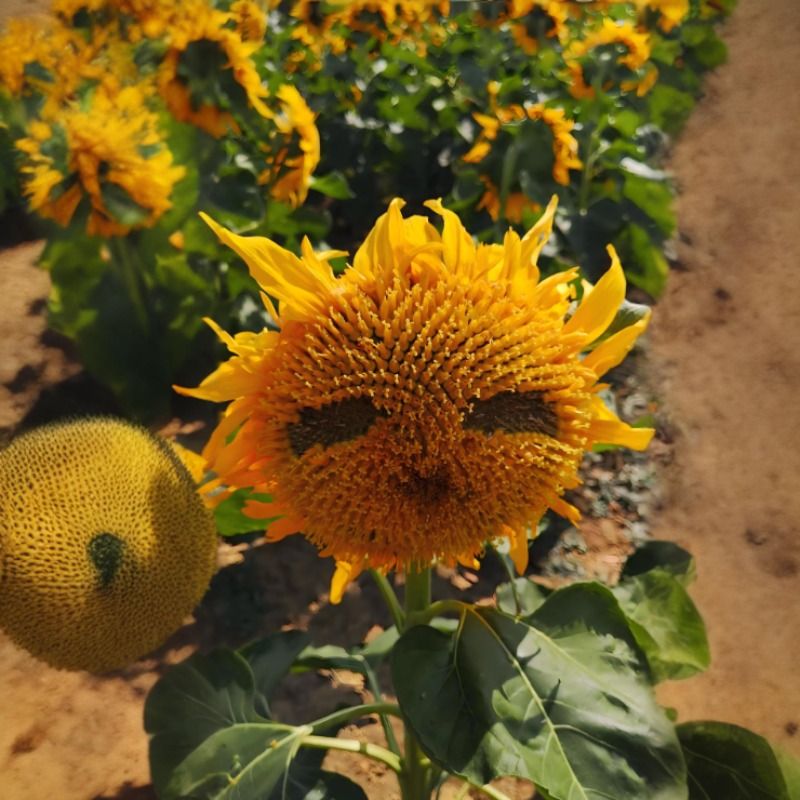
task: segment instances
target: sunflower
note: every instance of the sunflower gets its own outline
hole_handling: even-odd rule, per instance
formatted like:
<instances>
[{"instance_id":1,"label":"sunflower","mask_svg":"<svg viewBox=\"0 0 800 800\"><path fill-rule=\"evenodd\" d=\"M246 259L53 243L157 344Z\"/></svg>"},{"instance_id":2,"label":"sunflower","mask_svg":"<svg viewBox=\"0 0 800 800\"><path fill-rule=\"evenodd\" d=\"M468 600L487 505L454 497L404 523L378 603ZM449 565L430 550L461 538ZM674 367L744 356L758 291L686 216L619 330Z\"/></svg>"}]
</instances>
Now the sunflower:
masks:
<instances>
[{"instance_id":1,"label":"sunflower","mask_svg":"<svg viewBox=\"0 0 800 800\"><path fill-rule=\"evenodd\" d=\"M21 170L25 176L24 187L31 209L64 225L68 224L82 199L88 197L90 212L87 227L89 233L103 236L124 235L135 227L150 227L171 207L170 196L174 185L184 174L184 168L172 165L172 155L159 136L157 116L145 108L141 88L128 86L111 96L98 88L88 109L76 106L64 109L57 123L33 122L29 127L29 136L17 141L17 147L28 157Z\"/></svg>"},{"instance_id":2,"label":"sunflower","mask_svg":"<svg viewBox=\"0 0 800 800\"><path fill-rule=\"evenodd\" d=\"M266 94L251 57L260 45L259 41L243 41L237 30L228 27L228 23L236 24L236 17L212 8L203 2L196 1L185 7L169 28L169 48L161 65L158 80L160 91L173 115L180 121L192 123L215 137L219 137L230 131L235 132L239 129L231 110L241 99L241 105L247 105L263 116L270 116L264 101ZM197 80L198 90L193 85L193 79Z\"/></svg>"},{"instance_id":3,"label":"sunflower","mask_svg":"<svg viewBox=\"0 0 800 800\"><path fill-rule=\"evenodd\" d=\"M496 141L503 125L521 122L527 120L544 123L552 134L554 161L552 171L554 180L561 185L569 185L569 169L579 169L583 166L578 156L578 141L572 134L574 123L566 117L565 111L560 108L549 108L540 103L525 107L513 105L507 107L495 107L492 115L477 113L473 115L482 129L477 141L463 159L466 163L479 163L491 153L492 143Z\"/></svg>"},{"instance_id":4,"label":"sunflower","mask_svg":"<svg viewBox=\"0 0 800 800\"><path fill-rule=\"evenodd\" d=\"M689 0L635 0L635 3L640 13L647 9L651 9L660 13L659 26L664 32L670 32L686 18L690 10L690 5Z\"/></svg>"},{"instance_id":5,"label":"sunflower","mask_svg":"<svg viewBox=\"0 0 800 800\"><path fill-rule=\"evenodd\" d=\"M587 79L584 70L583 57L599 48L610 46L619 46L622 51L616 58L616 64L635 74L643 70L651 54L650 37L648 33L639 31L629 22L617 22L605 16L601 25L590 33L583 39L573 41L567 48L564 55L571 80L570 92L576 99L593 98L596 90ZM652 65L641 78L620 81L620 89L624 92L635 91L638 96L643 96L653 85L657 77L657 69ZM604 89L611 88L613 81L604 81Z\"/></svg>"},{"instance_id":6,"label":"sunflower","mask_svg":"<svg viewBox=\"0 0 800 800\"><path fill-rule=\"evenodd\" d=\"M247 487L273 495L274 503L249 502L245 510L253 519L283 517L269 527L270 540L301 531L337 564L331 599L337 603L347 582L367 566L384 571L440 561L474 564L486 541L506 537L519 570L527 563L527 535L548 507L576 521L579 513L560 496L575 484L583 453L597 441L644 449L654 432L623 424L602 402L597 378L622 360L648 322L645 318L597 343L614 318L625 294L625 277L615 252L610 247L611 267L576 308L572 303L577 267L540 281L536 260L552 229L556 198L524 238L509 230L502 245L476 245L456 216L435 199L425 205L445 220L441 234L424 216L402 217L403 201L394 199L356 253L351 266L337 279L328 261L338 252L315 253L306 238L299 258L266 238L238 236L204 217L220 239L245 260L279 329L230 335L209 322L234 355L194 389L178 388L183 394L230 405L203 453L210 467L229 488Z\"/></svg>"},{"instance_id":7,"label":"sunflower","mask_svg":"<svg viewBox=\"0 0 800 800\"><path fill-rule=\"evenodd\" d=\"M566 26L569 14L565 4L559 0L512 0L509 17L511 21L510 27L513 37L520 48L529 55L537 52L542 39L553 38L563 41L568 32Z\"/></svg>"},{"instance_id":8,"label":"sunflower","mask_svg":"<svg viewBox=\"0 0 800 800\"><path fill-rule=\"evenodd\" d=\"M267 16L264 8L253 0L237 0L231 5L230 12L236 21L236 28L242 40L246 42L262 42L266 31L267 23Z\"/></svg>"},{"instance_id":9,"label":"sunflower","mask_svg":"<svg viewBox=\"0 0 800 800\"><path fill-rule=\"evenodd\" d=\"M347 44L344 38L333 32L332 28L336 25L337 17L331 4L322 0L297 0L291 8L289 15L298 21L291 31L291 37L300 42L310 49L313 54L319 56L325 47L330 47L334 53L340 54L345 51Z\"/></svg>"},{"instance_id":10,"label":"sunflower","mask_svg":"<svg viewBox=\"0 0 800 800\"><path fill-rule=\"evenodd\" d=\"M524 212L535 213L541 212L541 204L529 198L522 192L509 192L505 201L505 205L501 207L500 192L493 182L487 176L479 176L486 189L475 209L479 211L485 209L494 222L502 217L513 224L522 224Z\"/></svg>"},{"instance_id":11,"label":"sunflower","mask_svg":"<svg viewBox=\"0 0 800 800\"><path fill-rule=\"evenodd\" d=\"M276 94L281 106L280 112L272 116L278 131L286 143L280 147L278 154L273 158L269 168L259 177L262 183L271 183L270 192L274 198L288 203L294 207L301 205L307 196L311 176L320 159L320 144L319 133L315 123L315 116L295 87L288 85L282 85Z\"/></svg>"},{"instance_id":12,"label":"sunflower","mask_svg":"<svg viewBox=\"0 0 800 800\"><path fill-rule=\"evenodd\" d=\"M89 42L77 31L60 24L57 20L41 17L28 19L13 19L9 21L0 40L0 85L5 86L9 93L16 96L31 90L43 96L44 102L38 113L44 117L54 117L63 103L72 97L82 79L94 79L96 69L92 63L103 49L105 41L104 35L99 35Z\"/></svg>"}]
</instances>

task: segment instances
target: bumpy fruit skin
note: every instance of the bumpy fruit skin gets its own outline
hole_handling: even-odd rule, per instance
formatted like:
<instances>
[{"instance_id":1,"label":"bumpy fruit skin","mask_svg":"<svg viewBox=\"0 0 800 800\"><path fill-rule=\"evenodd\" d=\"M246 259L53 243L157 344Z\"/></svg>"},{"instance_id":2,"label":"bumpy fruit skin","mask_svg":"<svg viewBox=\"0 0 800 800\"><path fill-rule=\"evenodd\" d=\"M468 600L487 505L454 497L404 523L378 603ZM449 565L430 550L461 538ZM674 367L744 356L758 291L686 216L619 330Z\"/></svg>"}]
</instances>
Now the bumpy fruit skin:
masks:
<instances>
[{"instance_id":1,"label":"bumpy fruit skin","mask_svg":"<svg viewBox=\"0 0 800 800\"><path fill-rule=\"evenodd\" d=\"M127 665L160 645L181 623L203 596L215 568L216 531L213 519L197 493L191 477L168 443L139 427L112 418L93 418L49 425L18 436L0 455L0 627L19 645L47 663L59 668L105 672Z\"/></svg>"}]
</instances>

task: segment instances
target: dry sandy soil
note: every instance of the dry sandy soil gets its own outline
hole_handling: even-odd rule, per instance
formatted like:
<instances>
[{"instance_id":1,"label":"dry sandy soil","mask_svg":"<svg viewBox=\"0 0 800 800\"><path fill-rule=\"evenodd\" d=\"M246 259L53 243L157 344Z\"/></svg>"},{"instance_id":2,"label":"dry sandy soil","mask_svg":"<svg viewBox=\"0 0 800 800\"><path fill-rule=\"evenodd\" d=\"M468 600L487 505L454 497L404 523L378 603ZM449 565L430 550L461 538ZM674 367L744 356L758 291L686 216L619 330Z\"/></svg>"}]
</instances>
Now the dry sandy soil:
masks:
<instances>
[{"instance_id":1,"label":"dry sandy soil","mask_svg":"<svg viewBox=\"0 0 800 800\"><path fill-rule=\"evenodd\" d=\"M664 500L653 531L657 537L674 539L696 554L700 576L693 593L709 627L713 662L706 676L661 687L661 701L678 708L681 719L716 718L748 726L800 755L800 499L796 478L800 473L800 294L796 289L800 250L800 162L796 154L796 127L800 119L799 7L796 0L742 0L725 33L731 61L708 79L706 95L673 153L672 167L679 185L680 263L657 310L650 340L652 382L679 433L670 466L663 472ZM310 628L318 640L347 645L366 635L379 601L371 585L354 588L335 612L325 601L329 568L300 540L256 549L243 561L231 550L195 618L151 658L105 678L58 672L41 665L0 636L0 797L10 800L152 800L141 714L145 694L167 665L210 643L235 643L290 623ZM0 320L0 434L13 428L42 397L42 389L78 373L78 367L44 325L46 278L32 267L38 245L25 245L0 255L4 312ZM291 721L312 709L349 701L362 687L347 674L308 677L277 704ZM376 798L395 798L389 779L366 762L354 768L337 761ZM33 4L0 2L0 17ZM481 575L476 592L488 591L497 576ZM529 789L504 787L514 798L530 797ZM378 740L377 725L360 730L360 735ZM438 581L440 595L453 591L450 581ZM74 403L86 402L78 383Z\"/></svg>"}]
</instances>

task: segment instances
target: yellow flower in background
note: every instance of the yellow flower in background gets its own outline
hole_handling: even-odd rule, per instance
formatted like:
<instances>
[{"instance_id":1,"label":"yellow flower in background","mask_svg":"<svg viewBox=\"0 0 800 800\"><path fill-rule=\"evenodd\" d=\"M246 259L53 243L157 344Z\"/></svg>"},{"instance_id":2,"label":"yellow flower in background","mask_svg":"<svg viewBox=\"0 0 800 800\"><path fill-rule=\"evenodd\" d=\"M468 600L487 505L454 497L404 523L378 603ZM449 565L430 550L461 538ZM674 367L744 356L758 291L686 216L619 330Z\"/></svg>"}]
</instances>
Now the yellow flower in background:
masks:
<instances>
[{"instance_id":1,"label":"yellow flower in background","mask_svg":"<svg viewBox=\"0 0 800 800\"><path fill-rule=\"evenodd\" d=\"M98 91L94 94L89 109L73 106L64 110L57 123L32 123L29 129L29 136L18 141L17 146L28 158L21 170L25 176L24 187L31 209L64 225L68 224L84 196L88 198L90 209L87 230L90 234L105 236L123 235L134 227L150 227L171 205L170 196L174 185L184 174L184 168L172 165L172 155L160 139L157 116L146 109L144 96L138 87L128 87L113 95ZM120 219L119 202L136 213L135 221Z\"/></svg>"},{"instance_id":2,"label":"yellow flower in background","mask_svg":"<svg viewBox=\"0 0 800 800\"><path fill-rule=\"evenodd\" d=\"M494 222L502 217L513 224L522 224L525 212L536 213L542 211L540 203L530 199L523 192L509 192L506 198L505 205L501 206L500 194L498 189L487 176L479 176L486 189L475 209L479 211L485 209Z\"/></svg>"},{"instance_id":3,"label":"yellow flower in background","mask_svg":"<svg viewBox=\"0 0 800 800\"><path fill-rule=\"evenodd\" d=\"M37 61L47 69L51 69L56 61L50 38L56 30L51 21L41 17L12 19L6 23L3 34L0 38L0 83L13 95L18 95L22 90L26 80L25 69L27 65Z\"/></svg>"},{"instance_id":4,"label":"yellow flower in background","mask_svg":"<svg viewBox=\"0 0 800 800\"><path fill-rule=\"evenodd\" d=\"M253 0L237 0L230 6L230 12L236 23L236 28L242 40L246 42L262 42L267 28L267 17L264 8L258 3Z\"/></svg>"},{"instance_id":5,"label":"yellow flower in background","mask_svg":"<svg viewBox=\"0 0 800 800\"><path fill-rule=\"evenodd\" d=\"M292 30L291 36L309 48L314 54L319 55L327 46L336 54L344 53L347 45L346 40L332 31L336 21L336 16L328 12L326 5L322 0L297 0L289 11L289 15L299 22Z\"/></svg>"},{"instance_id":6,"label":"yellow flower in background","mask_svg":"<svg viewBox=\"0 0 800 800\"><path fill-rule=\"evenodd\" d=\"M569 33L566 25L569 14L565 3L560 0L511 0L509 17L511 21L510 29L517 44L525 53L532 54L538 51L540 44L540 38L553 38L563 41Z\"/></svg>"},{"instance_id":7,"label":"yellow flower in background","mask_svg":"<svg viewBox=\"0 0 800 800\"><path fill-rule=\"evenodd\" d=\"M549 108L540 103L524 107L516 104L506 107L495 107L493 114L472 114L482 129L477 141L463 159L466 163L481 163L491 151L492 143L496 141L503 125L518 123L527 119L534 122L541 121L548 127L552 134L554 163L552 172L554 180L561 185L569 185L569 169L580 169L583 165L578 156L578 141L571 133L575 123L566 117L565 111L560 108Z\"/></svg>"},{"instance_id":8,"label":"yellow flower in background","mask_svg":"<svg viewBox=\"0 0 800 800\"><path fill-rule=\"evenodd\" d=\"M181 5L181 14L174 19L168 31L169 48L160 67L158 81L160 91L171 112L178 120L194 124L216 138L239 128L229 109L220 107L214 99L193 97L191 87L179 72L180 64L186 65L187 53L193 47L192 68L200 71L217 70L216 62L221 61L224 65L218 79L230 76L243 93L248 105L264 116L270 116L264 101L266 94L251 57L260 45L260 41L244 41L236 30L226 26L230 22L236 23L236 17L214 9L201 0Z\"/></svg>"},{"instance_id":9,"label":"yellow flower in background","mask_svg":"<svg viewBox=\"0 0 800 800\"><path fill-rule=\"evenodd\" d=\"M635 3L640 13L649 8L660 13L659 23L659 27L666 32L670 32L688 16L690 9L690 5L689 0L634 0Z\"/></svg>"},{"instance_id":10,"label":"yellow flower in background","mask_svg":"<svg viewBox=\"0 0 800 800\"><path fill-rule=\"evenodd\" d=\"M597 441L644 449L654 431L633 428L617 419L600 398L598 378L623 358L647 324L646 318L600 342L624 298L626 278L612 248L610 269L576 307L572 304L577 267L541 280L536 261L553 227L555 197L537 224L522 238L510 230L501 244L475 244L458 219L437 200L426 205L445 220L441 234L424 216L402 217L402 200L394 200L356 253L351 266L337 279L329 263L335 252L315 253L306 239L299 258L266 238L238 236L206 218L219 237L245 260L279 329L230 335L210 323L234 355L194 389L177 389L185 395L230 404L203 453L210 467L228 488L248 487L271 494L275 503L250 502L244 511L254 518L284 517L268 528L272 541L300 531L337 563L331 598L337 603L347 582L366 566L387 570L438 561L473 563L486 541L506 537L519 570L526 566L528 534L548 507L575 520L579 513L561 498L564 491L576 485L582 454Z\"/></svg>"},{"instance_id":11,"label":"yellow flower in background","mask_svg":"<svg viewBox=\"0 0 800 800\"><path fill-rule=\"evenodd\" d=\"M216 565L216 527L195 489L194 482L167 442L128 422L106 418L96 418L49 425L21 435L0 452L0 627L18 644L54 667L101 672L121 668L152 651L180 626L204 594Z\"/></svg>"},{"instance_id":12,"label":"yellow flower in background","mask_svg":"<svg viewBox=\"0 0 800 800\"><path fill-rule=\"evenodd\" d=\"M617 64L635 72L640 70L647 64L651 51L649 34L638 30L629 22L617 22L612 19L605 17L599 27L592 31L583 39L575 40L569 44L564 53L571 80L570 93L577 98L593 98L596 90L586 80L580 58L597 48L609 45L621 45L626 51L617 58ZM657 78L657 69L651 65L644 77L640 80L623 81L620 85L622 91L636 91L637 95L642 96L651 88ZM604 88L612 86L611 81L605 81Z\"/></svg>"},{"instance_id":13,"label":"yellow flower in background","mask_svg":"<svg viewBox=\"0 0 800 800\"><path fill-rule=\"evenodd\" d=\"M8 22L0 39L0 85L5 86L12 95L19 95L28 88L43 94L45 101L40 113L45 117L52 116L64 101L69 99L82 79L93 76L91 64L106 43L102 33L90 42L77 32L60 24L54 19L43 17L34 17L29 19L13 19Z\"/></svg>"},{"instance_id":14,"label":"yellow flower in background","mask_svg":"<svg viewBox=\"0 0 800 800\"><path fill-rule=\"evenodd\" d=\"M288 85L282 85L276 95L281 105L280 111L272 116L278 131L285 143L280 143L278 152L273 158L269 168L260 177L261 183L270 183L270 192L273 197L297 207L305 201L309 189L311 177L320 160L320 144L319 133L315 123L315 116L295 87Z\"/></svg>"}]
</instances>

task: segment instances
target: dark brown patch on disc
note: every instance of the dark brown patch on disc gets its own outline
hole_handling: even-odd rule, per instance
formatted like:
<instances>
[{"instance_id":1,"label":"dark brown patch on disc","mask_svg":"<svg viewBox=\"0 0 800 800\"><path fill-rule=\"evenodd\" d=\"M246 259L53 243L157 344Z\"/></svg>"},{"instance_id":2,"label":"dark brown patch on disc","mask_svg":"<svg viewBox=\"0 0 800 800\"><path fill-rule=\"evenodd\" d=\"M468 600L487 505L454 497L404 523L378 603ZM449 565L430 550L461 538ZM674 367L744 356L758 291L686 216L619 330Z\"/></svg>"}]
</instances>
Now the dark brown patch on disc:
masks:
<instances>
[{"instance_id":1,"label":"dark brown patch on disc","mask_svg":"<svg viewBox=\"0 0 800 800\"><path fill-rule=\"evenodd\" d=\"M451 491L451 486L446 474L437 472L431 475L424 476L414 473L410 475L408 480L403 482L398 485L399 490L405 495L418 501L425 506L432 505L444 499Z\"/></svg>"},{"instance_id":2,"label":"dark brown patch on disc","mask_svg":"<svg viewBox=\"0 0 800 800\"><path fill-rule=\"evenodd\" d=\"M383 415L367 398L361 397L330 403L318 409L304 408L300 410L300 421L286 426L291 448L294 454L299 457L316 444L320 444L326 448L338 443L352 440L367 433L376 420Z\"/></svg>"},{"instance_id":3,"label":"dark brown patch on disc","mask_svg":"<svg viewBox=\"0 0 800 800\"><path fill-rule=\"evenodd\" d=\"M466 414L463 425L465 429L476 429L488 434L498 431L509 433L538 433L555 437L558 430L558 418L553 405L545 401L541 392L508 392L499 393L485 400L477 400L473 402L471 410Z\"/></svg>"}]
</instances>

